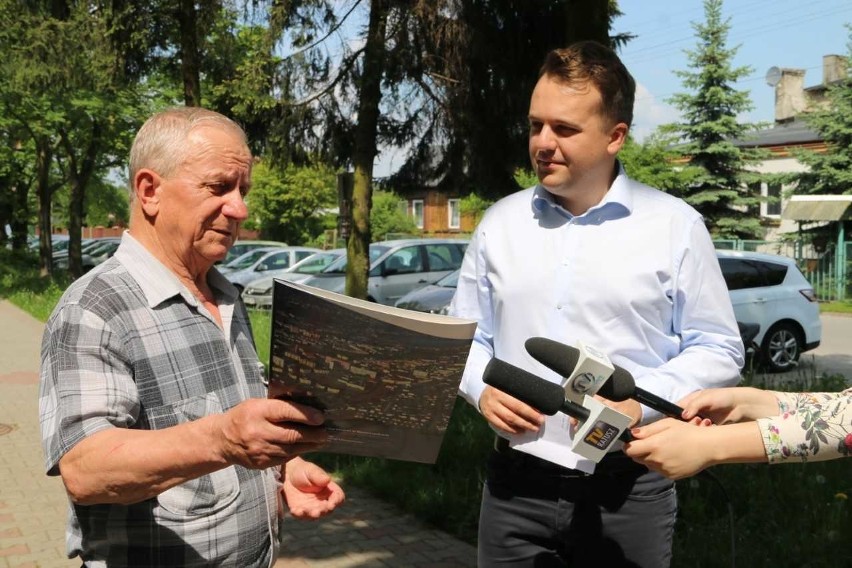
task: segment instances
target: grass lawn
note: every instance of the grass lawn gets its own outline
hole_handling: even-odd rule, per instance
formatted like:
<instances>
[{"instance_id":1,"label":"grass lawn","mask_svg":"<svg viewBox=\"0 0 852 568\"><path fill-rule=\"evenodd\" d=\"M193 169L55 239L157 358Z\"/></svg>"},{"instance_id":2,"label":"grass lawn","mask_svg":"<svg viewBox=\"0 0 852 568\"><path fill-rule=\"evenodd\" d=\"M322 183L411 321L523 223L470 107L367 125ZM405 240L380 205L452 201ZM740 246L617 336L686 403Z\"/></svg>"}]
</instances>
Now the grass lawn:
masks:
<instances>
[{"instance_id":1,"label":"grass lawn","mask_svg":"<svg viewBox=\"0 0 852 568\"><path fill-rule=\"evenodd\" d=\"M845 301L841 302L836 301L834 302L825 302L819 304L821 314L822 313L849 314L852 314L852 302Z\"/></svg>"}]
</instances>

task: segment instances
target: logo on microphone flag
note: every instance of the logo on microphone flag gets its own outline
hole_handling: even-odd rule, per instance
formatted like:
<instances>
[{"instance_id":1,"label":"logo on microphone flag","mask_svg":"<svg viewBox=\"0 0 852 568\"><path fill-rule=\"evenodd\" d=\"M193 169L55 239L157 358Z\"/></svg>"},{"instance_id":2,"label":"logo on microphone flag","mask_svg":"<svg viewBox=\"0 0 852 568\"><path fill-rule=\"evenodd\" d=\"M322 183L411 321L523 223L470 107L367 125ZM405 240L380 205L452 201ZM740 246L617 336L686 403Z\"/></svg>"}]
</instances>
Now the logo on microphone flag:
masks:
<instances>
[{"instance_id":1,"label":"logo on microphone flag","mask_svg":"<svg viewBox=\"0 0 852 568\"><path fill-rule=\"evenodd\" d=\"M600 450L605 450L617 439L620 432L619 428L608 423L602 420L597 420L594 425L587 433L583 440L586 443Z\"/></svg>"}]
</instances>

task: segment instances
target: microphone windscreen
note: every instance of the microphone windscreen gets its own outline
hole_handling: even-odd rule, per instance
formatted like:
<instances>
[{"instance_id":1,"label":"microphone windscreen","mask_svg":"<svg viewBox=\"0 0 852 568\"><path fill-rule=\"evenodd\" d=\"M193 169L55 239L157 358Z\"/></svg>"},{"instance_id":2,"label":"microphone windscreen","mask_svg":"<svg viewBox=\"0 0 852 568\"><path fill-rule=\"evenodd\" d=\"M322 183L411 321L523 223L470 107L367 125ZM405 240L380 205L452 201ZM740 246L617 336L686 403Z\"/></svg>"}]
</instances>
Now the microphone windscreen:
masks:
<instances>
[{"instance_id":1,"label":"microphone windscreen","mask_svg":"<svg viewBox=\"0 0 852 568\"><path fill-rule=\"evenodd\" d=\"M607 381L604 382L598 390L597 394L607 399L617 402L623 401L632 398L636 392L635 380L629 372L621 367L615 366L612 374Z\"/></svg>"},{"instance_id":2,"label":"microphone windscreen","mask_svg":"<svg viewBox=\"0 0 852 568\"><path fill-rule=\"evenodd\" d=\"M580 353L578 349L550 339L542 337L531 337L525 341L525 347L528 353L538 361L552 370L564 377L570 377L574 371L579 361Z\"/></svg>"},{"instance_id":3,"label":"microphone windscreen","mask_svg":"<svg viewBox=\"0 0 852 568\"><path fill-rule=\"evenodd\" d=\"M558 385L542 379L523 369L496 358L491 358L484 371L483 382L499 390L504 392L547 415L553 415L559 411L565 399L564 390Z\"/></svg>"}]
</instances>

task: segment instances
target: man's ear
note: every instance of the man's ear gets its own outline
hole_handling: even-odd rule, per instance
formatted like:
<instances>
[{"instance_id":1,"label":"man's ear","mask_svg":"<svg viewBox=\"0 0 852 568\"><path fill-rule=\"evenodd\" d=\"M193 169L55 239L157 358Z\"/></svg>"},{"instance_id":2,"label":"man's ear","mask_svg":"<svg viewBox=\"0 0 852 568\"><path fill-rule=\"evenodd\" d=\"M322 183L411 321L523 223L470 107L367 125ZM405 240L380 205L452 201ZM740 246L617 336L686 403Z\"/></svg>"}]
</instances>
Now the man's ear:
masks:
<instances>
[{"instance_id":1,"label":"man's ear","mask_svg":"<svg viewBox=\"0 0 852 568\"><path fill-rule=\"evenodd\" d=\"M160 191L162 182L162 178L153 170L142 168L136 172L133 185L136 198L140 204L142 209L146 216L156 216L159 209L160 197Z\"/></svg>"},{"instance_id":2,"label":"man's ear","mask_svg":"<svg viewBox=\"0 0 852 568\"><path fill-rule=\"evenodd\" d=\"M613 155L616 155L620 150L626 141L629 129L626 123L620 122L614 126L610 132L610 139L607 150Z\"/></svg>"}]
</instances>

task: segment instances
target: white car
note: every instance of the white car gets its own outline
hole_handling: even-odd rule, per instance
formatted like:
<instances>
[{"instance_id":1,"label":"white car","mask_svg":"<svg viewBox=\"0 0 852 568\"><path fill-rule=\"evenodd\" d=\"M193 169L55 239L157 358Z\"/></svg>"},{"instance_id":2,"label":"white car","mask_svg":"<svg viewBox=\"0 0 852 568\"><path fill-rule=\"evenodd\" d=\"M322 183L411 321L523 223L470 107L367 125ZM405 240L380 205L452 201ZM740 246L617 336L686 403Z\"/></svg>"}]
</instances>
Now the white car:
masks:
<instances>
[{"instance_id":1,"label":"white car","mask_svg":"<svg viewBox=\"0 0 852 568\"><path fill-rule=\"evenodd\" d=\"M315 253L300 261L287 269L270 271L266 273L263 277L248 284L242 294L243 302L250 307L271 309L274 279L286 280L293 282L302 282L321 271L346 252L344 248L339 248Z\"/></svg>"},{"instance_id":2,"label":"white car","mask_svg":"<svg viewBox=\"0 0 852 568\"><path fill-rule=\"evenodd\" d=\"M266 249L258 249L245 254L223 268L230 268L228 272L222 271L224 276L242 292L247 284L260 278L270 271L288 268L305 258L321 250L316 248L289 246ZM241 259L250 259L250 262L240 263ZM258 253L257 258L253 257L253 253Z\"/></svg>"},{"instance_id":3,"label":"white car","mask_svg":"<svg viewBox=\"0 0 852 568\"><path fill-rule=\"evenodd\" d=\"M795 367L802 352L814 349L820 345L822 329L817 301L813 288L797 266L795 260L788 257L761 253L718 250L717 254L737 320L741 322L758 324L760 328L754 342L759 346L759 360L769 370L775 372L787 371Z\"/></svg>"}]
</instances>

